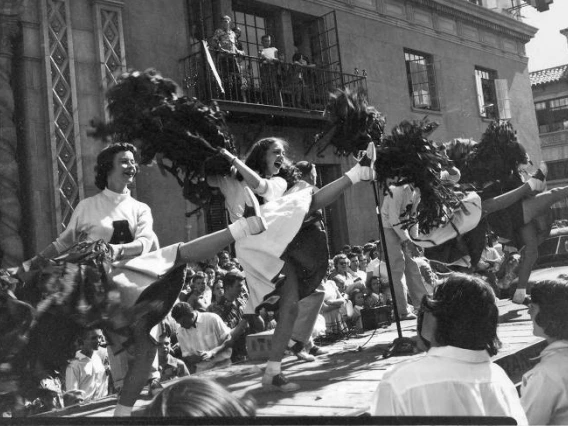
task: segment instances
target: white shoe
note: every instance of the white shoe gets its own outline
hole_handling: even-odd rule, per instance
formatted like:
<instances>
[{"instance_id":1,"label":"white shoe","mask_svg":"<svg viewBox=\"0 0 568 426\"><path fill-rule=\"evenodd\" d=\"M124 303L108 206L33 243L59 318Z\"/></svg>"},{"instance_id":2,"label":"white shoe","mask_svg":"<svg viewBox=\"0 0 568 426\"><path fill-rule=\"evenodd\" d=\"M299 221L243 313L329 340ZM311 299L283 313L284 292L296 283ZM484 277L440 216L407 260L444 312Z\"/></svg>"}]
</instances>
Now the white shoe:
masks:
<instances>
[{"instance_id":1,"label":"white shoe","mask_svg":"<svg viewBox=\"0 0 568 426\"><path fill-rule=\"evenodd\" d=\"M375 177L374 164L376 160L376 150L375 146L373 142L369 142L368 146L359 163L361 167L361 181L366 181L373 180Z\"/></svg>"}]
</instances>

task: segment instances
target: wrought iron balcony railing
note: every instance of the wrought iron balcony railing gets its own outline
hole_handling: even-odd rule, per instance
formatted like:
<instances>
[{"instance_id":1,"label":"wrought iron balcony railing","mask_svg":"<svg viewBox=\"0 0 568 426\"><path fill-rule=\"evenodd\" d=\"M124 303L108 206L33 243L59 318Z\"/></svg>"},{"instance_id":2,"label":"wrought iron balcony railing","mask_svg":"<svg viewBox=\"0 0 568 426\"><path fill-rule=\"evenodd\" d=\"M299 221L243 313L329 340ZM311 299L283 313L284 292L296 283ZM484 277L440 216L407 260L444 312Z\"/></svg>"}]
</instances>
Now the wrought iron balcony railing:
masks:
<instances>
[{"instance_id":1,"label":"wrought iron balcony railing","mask_svg":"<svg viewBox=\"0 0 568 426\"><path fill-rule=\"evenodd\" d=\"M183 74L183 85L187 95L204 101L213 100L310 110L323 110L327 101L329 92L339 88L349 88L353 90L361 87L366 91L366 74L348 74L322 68L279 62L268 63L254 56L223 54L213 51L206 52L204 46L201 51L179 60Z\"/></svg>"}]
</instances>

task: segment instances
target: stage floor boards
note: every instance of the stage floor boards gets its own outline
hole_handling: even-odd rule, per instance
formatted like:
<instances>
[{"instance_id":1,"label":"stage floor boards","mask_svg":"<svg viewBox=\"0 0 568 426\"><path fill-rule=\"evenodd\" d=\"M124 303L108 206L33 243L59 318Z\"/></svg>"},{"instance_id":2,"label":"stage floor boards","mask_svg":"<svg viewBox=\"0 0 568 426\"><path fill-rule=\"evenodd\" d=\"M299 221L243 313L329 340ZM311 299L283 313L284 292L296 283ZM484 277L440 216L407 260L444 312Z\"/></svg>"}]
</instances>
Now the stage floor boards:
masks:
<instances>
[{"instance_id":1,"label":"stage floor boards","mask_svg":"<svg viewBox=\"0 0 568 426\"><path fill-rule=\"evenodd\" d=\"M203 376L214 378L238 395L248 394L253 396L257 403L257 415L274 417L295 416L357 416L367 412L374 392L385 371L391 366L422 354L398 356L385 359L382 355L391 342L398 336L396 326L393 324L386 328L368 331L357 337L324 346L330 352L309 363L298 361L295 356L287 356L283 362L283 370L289 379L300 384L302 390L292 393L284 393L262 389L260 382L265 362L247 362L204 373ZM494 360L506 369L514 382L518 383L522 374L532 366L530 359L542 349L544 342L532 335L532 327L527 307L513 304L510 300L499 300L500 322L498 334L504 345ZM110 396L104 400L82 406L71 407L58 413L52 411L49 416L91 417L112 416L116 399ZM403 337L416 338L416 319L401 322ZM134 410L141 408L150 401L145 390ZM362 348L349 350L345 349L346 344ZM174 382L165 382L166 387Z\"/></svg>"}]
</instances>

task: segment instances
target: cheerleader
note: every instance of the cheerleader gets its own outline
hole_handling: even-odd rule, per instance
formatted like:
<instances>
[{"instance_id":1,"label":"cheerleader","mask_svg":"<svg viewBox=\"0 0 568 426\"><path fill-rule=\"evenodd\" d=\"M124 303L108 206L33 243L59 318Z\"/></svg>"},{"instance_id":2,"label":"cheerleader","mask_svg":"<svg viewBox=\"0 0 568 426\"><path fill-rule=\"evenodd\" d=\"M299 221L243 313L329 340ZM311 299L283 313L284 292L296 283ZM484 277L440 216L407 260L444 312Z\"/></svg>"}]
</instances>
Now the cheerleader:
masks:
<instances>
[{"instance_id":1,"label":"cheerleader","mask_svg":"<svg viewBox=\"0 0 568 426\"><path fill-rule=\"evenodd\" d=\"M288 381L281 371L281 361L290 339L297 314L297 303L300 297L311 293L323 279L327 266L327 250L305 249L313 234L325 246L326 242L324 230L317 232L314 228L302 227L305 221L311 214L335 201L347 189L358 182L373 179L373 164L376 154L374 144L370 143L360 161L342 177L318 190L311 187L283 194L296 183L297 179L285 152L287 144L282 138L270 137L256 142L244 163L226 150L222 150L222 154L234 167L234 174L226 176L208 176L208 185L219 188L224 195L231 220L235 220L248 215L243 200L244 189L249 188L262 199L261 215L267 222L267 232L236 241L237 256L246 273L250 296L246 311L250 313L263 302L265 296L275 291L275 279L281 272L285 277L275 296L279 299L279 317L266 370L262 382L263 386L286 392L298 390L299 385Z\"/></svg>"}]
</instances>

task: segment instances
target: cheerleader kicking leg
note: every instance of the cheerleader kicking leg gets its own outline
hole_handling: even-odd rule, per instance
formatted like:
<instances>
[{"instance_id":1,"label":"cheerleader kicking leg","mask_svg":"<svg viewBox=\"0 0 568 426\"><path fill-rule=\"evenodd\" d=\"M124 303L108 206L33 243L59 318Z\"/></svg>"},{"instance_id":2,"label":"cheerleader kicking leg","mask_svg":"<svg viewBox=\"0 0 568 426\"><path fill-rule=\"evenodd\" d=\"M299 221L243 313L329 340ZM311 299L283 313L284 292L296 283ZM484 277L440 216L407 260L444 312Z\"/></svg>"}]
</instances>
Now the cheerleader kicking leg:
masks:
<instances>
[{"instance_id":1,"label":"cheerleader kicking leg","mask_svg":"<svg viewBox=\"0 0 568 426\"><path fill-rule=\"evenodd\" d=\"M376 159L376 150L374 144L370 142L362 158L352 169L347 172L340 178L328 184L316 192L313 196L312 203L310 207L310 213L323 208L335 201L346 189L359 182L373 180L375 176L374 169L374 163Z\"/></svg>"}]
</instances>

